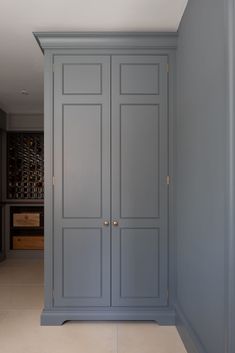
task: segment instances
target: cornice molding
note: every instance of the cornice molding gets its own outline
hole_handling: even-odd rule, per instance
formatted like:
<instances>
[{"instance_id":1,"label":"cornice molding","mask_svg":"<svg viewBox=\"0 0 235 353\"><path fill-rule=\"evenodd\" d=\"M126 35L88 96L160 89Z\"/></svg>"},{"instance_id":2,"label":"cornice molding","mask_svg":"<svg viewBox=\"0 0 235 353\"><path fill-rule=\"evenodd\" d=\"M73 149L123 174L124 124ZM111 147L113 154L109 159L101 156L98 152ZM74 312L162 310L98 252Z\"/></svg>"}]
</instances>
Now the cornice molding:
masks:
<instances>
[{"instance_id":1,"label":"cornice molding","mask_svg":"<svg viewBox=\"0 0 235 353\"><path fill-rule=\"evenodd\" d=\"M177 32L34 32L33 34L43 52L48 49L86 49L90 48L95 49L176 49L177 45L177 39L178 35Z\"/></svg>"}]
</instances>

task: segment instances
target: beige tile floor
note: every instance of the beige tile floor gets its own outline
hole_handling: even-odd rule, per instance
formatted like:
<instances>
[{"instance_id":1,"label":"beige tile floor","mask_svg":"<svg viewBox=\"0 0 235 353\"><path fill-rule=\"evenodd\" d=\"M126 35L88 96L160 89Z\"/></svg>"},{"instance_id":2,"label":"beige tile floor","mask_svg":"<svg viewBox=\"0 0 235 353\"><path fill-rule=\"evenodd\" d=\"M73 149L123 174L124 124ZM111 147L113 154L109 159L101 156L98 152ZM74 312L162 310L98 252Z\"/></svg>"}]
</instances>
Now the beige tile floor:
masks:
<instances>
[{"instance_id":1,"label":"beige tile floor","mask_svg":"<svg viewBox=\"0 0 235 353\"><path fill-rule=\"evenodd\" d=\"M113 322L109 323L105 322L68 322L62 326L50 327L41 327L39 323L40 314L43 304L43 264L42 260L34 260L10 259L0 264L0 352L3 353L187 353L177 332L175 327L162 327L154 323Z\"/></svg>"}]
</instances>

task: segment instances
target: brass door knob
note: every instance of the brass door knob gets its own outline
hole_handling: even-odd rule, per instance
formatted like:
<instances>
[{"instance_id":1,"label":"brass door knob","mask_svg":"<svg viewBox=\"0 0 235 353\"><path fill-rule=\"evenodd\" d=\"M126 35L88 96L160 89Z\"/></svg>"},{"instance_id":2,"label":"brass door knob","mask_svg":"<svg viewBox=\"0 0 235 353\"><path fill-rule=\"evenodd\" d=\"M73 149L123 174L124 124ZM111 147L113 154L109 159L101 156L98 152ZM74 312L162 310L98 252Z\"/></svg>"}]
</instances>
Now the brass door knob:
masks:
<instances>
[{"instance_id":1,"label":"brass door knob","mask_svg":"<svg viewBox=\"0 0 235 353\"><path fill-rule=\"evenodd\" d=\"M104 221L103 225L104 223L104 226L109 226L109 221Z\"/></svg>"},{"instance_id":2,"label":"brass door knob","mask_svg":"<svg viewBox=\"0 0 235 353\"><path fill-rule=\"evenodd\" d=\"M112 222L113 226L118 226L118 221L114 221Z\"/></svg>"}]
</instances>

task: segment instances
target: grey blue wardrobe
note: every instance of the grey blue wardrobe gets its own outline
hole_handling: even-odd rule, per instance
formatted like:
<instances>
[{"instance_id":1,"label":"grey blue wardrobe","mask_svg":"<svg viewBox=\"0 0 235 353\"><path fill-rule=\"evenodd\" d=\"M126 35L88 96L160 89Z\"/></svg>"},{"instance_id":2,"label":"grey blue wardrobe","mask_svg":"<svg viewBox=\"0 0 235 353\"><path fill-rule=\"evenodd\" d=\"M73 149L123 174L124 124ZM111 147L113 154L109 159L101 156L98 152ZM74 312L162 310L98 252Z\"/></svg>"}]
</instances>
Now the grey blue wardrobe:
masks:
<instances>
[{"instance_id":1,"label":"grey blue wardrobe","mask_svg":"<svg viewBox=\"0 0 235 353\"><path fill-rule=\"evenodd\" d=\"M45 54L45 174L46 178L45 193L46 242L45 249L45 307L42 314L42 324L60 324L67 320L155 320L162 324L174 323L174 312L171 305L174 289L173 277L174 267L173 251L174 241L171 233L172 187L169 182L172 171L172 143L174 56L176 36L172 34L137 33L133 34L115 33L106 34L78 33L35 33L36 37Z\"/></svg>"}]
</instances>

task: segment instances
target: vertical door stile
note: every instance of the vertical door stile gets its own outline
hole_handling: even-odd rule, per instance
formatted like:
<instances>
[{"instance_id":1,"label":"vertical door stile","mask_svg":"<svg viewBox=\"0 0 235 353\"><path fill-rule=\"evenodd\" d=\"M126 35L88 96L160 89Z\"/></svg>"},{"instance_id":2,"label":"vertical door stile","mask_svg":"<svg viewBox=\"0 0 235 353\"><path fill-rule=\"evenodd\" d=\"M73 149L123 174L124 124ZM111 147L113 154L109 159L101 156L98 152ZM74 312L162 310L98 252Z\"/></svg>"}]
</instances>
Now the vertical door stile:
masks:
<instances>
[{"instance_id":1,"label":"vertical door stile","mask_svg":"<svg viewBox=\"0 0 235 353\"><path fill-rule=\"evenodd\" d=\"M77 307L92 306L110 306L110 226L104 223L110 220L110 58L105 56L73 56L59 55L55 57L54 72L55 86L54 99L55 103L54 118L54 164L55 168L54 203L55 207L54 224L55 233L54 238L54 271L55 291L54 296L55 306Z\"/></svg>"},{"instance_id":2,"label":"vertical door stile","mask_svg":"<svg viewBox=\"0 0 235 353\"><path fill-rule=\"evenodd\" d=\"M168 170L167 98L167 77L166 68L167 58L163 56L126 56L113 56L112 61L112 219L119 223L112 226L112 300L113 306L131 307L161 306L167 304L167 265L168 261L167 240L168 191L165 181Z\"/></svg>"}]
</instances>

